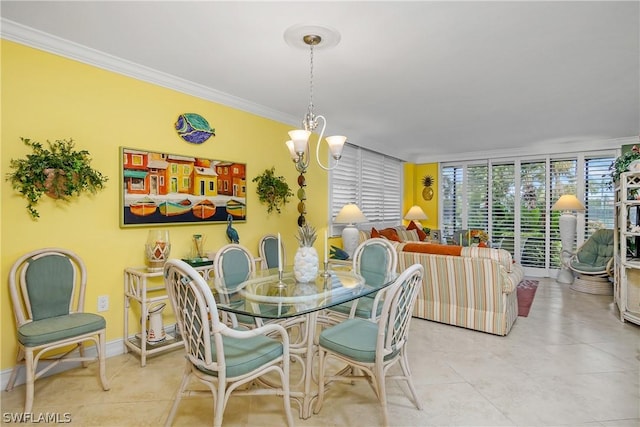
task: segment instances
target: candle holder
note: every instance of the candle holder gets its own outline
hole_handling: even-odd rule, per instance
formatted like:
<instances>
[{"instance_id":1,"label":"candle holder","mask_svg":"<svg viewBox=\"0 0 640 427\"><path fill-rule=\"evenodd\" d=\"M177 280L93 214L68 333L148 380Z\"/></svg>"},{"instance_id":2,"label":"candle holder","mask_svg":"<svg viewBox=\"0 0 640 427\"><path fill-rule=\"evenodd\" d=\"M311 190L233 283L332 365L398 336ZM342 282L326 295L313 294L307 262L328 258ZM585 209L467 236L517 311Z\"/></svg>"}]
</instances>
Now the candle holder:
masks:
<instances>
[{"instance_id":1,"label":"candle holder","mask_svg":"<svg viewBox=\"0 0 640 427\"><path fill-rule=\"evenodd\" d=\"M324 261L324 270L320 277L322 277L326 279L330 277L331 277L331 273L329 272L328 263L329 265L328 261Z\"/></svg>"},{"instance_id":2,"label":"candle holder","mask_svg":"<svg viewBox=\"0 0 640 427\"><path fill-rule=\"evenodd\" d=\"M277 288L282 289L286 287L286 283L284 283L283 278L283 272L284 271L280 270L278 272L278 282L276 286Z\"/></svg>"}]
</instances>

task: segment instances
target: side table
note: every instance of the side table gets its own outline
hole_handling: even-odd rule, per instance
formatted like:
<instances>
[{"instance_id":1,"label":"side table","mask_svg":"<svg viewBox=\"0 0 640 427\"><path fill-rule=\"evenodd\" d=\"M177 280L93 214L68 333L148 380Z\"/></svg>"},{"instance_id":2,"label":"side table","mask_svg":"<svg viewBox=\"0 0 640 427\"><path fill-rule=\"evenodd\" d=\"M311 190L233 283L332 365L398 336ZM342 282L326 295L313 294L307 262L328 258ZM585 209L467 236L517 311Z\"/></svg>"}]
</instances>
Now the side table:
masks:
<instances>
[{"instance_id":1,"label":"side table","mask_svg":"<svg viewBox=\"0 0 640 427\"><path fill-rule=\"evenodd\" d=\"M178 330L173 330L173 335L168 334L163 341L156 343L147 343L147 329L145 325L150 305L156 302L164 301L168 299L164 285L160 286L148 286L148 279L162 277L164 271L150 271L145 267L129 267L124 269L124 353L131 351L137 353L140 357L142 368L146 365L147 356L172 349L177 348L183 344ZM140 318L132 322L137 325L140 332L129 336L129 325L130 317L134 314L131 306L132 302L140 305ZM208 280L213 273L212 265L193 267Z\"/></svg>"}]
</instances>

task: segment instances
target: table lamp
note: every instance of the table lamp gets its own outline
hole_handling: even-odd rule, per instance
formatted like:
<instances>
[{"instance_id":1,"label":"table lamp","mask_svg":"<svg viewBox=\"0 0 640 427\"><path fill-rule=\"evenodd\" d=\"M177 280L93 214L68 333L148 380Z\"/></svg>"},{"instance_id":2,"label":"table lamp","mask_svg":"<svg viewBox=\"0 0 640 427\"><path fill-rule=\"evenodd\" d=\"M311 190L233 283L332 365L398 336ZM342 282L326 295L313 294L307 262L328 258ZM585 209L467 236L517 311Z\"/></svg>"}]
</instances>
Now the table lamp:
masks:
<instances>
[{"instance_id":1,"label":"table lamp","mask_svg":"<svg viewBox=\"0 0 640 427\"><path fill-rule=\"evenodd\" d=\"M552 211L562 211L559 221L559 227L562 249L561 258L562 264L556 280L560 283L569 284L573 283L574 278L573 274L566 264L570 256L569 254L573 252L573 244L576 234L576 226L577 220L572 211L585 211L584 205L577 199L575 195L562 195L551 208Z\"/></svg>"},{"instance_id":2,"label":"table lamp","mask_svg":"<svg viewBox=\"0 0 640 427\"><path fill-rule=\"evenodd\" d=\"M338 224L347 224L342 232L343 249L347 252L350 259L358 245L359 238L359 232L355 225L357 223L367 222L367 219L357 205L353 204L346 204L340 211L335 218L334 222Z\"/></svg>"},{"instance_id":3,"label":"table lamp","mask_svg":"<svg viewBox=\"0 0 640 427\"><path fill-rule=\"evenodd\" d=\"M422 225L419 220L427 220L428 217L420 206L414 204L407 212L403 218L408 221L413 221L416 225L422 229Z\"/></svg>"}]
</instances>

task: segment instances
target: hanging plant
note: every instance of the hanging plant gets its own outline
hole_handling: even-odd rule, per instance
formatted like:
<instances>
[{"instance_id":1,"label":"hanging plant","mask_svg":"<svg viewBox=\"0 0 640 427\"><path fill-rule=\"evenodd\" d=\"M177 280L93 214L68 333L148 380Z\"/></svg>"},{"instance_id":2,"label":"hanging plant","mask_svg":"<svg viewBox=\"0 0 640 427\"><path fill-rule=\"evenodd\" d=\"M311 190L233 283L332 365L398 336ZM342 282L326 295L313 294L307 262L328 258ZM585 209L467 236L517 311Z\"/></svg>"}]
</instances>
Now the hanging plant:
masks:
<instances>
[{"instance_id":1,"label":"hanging plant","mask_svg":"<svg viewBox=\"0 0 640 427\"><path fill-rule=\"evenodd\" d=\"M636 160L640 160L640 150L635 144L631 150L627 151L616 159L610 166L612 181L615 182L619 181L620 174L628 170L629 166L632 162Z\"/></svg>"},{"instance_id":2,"label":"hanging plant","mask_svg":"<svg viewBox=\"0 0 640 427\"><path fill-rule=\"evenodd\" d=\"M275 175L275 169L273 166L271 169L267 169L261 174L255 177L252 181L257 183L256 193L258 194L260 202L267 205L267 210L269 214L274 210L281 214L281 207L285 205L288 201L289 197L294 196L284 177Z\"/></svg>"},{"instance_id":3,"label":"hanging plant","mask_svg":"<svg viewBox=\"0 0 640 427\"><path fill-rule=\"evenodd\" d=\"M13 188L25 197L28 201L27 209L34 220L40 216L35 207L44 193L45 194L56 199L68 200L70 196L77 196L84 192L94 193L103 188L108 178L90 167L91 159L87 150L75 151L73 140L57 140L53 143L47 140L48 148L43 147L42 143L21 137L22 142L32 149L32 153L21 159L10 159L10 168L15 171L7 174L6 179L11 182Z\"/></svg>"}]
</instances>

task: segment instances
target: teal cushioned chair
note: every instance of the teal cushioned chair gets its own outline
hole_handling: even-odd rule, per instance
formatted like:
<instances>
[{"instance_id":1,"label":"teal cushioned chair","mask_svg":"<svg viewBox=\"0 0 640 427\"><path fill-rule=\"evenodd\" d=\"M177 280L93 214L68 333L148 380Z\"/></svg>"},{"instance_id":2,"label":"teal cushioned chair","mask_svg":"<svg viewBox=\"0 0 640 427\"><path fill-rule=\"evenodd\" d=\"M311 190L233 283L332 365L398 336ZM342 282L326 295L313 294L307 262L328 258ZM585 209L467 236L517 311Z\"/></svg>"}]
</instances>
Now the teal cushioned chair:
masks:
<instances>
[{"instance_id":1,"label":"teal cushioned chair","mask_svg":"<svg viewBox=\"0 0 640 427\"><path fill-rule=\"evenodd\" d=\"M261 261L261 268L264 269L278 268L278 237L272 234L269 234L264 236L260 239L258 248ZM281 241L281 253L283 265L286 265L286 254L284 246Z\"/></svg>"},{"instance_id":2,"label":"teal cushioned chair","mask_svg":"<svg viewBox=\"0 0 640 427\"><path fill-rule=\"evenodd\" d=\"M281 325L271 324L250 330L240 330L231 328L219 321L217 307L210 288L198 272L181 260L169 259L164 266L164 278L166 290L175 315L178 327L182 335L186 354L186 366L180 386L165 424L171 426L182 397L197 394L212 393L214 406L214 426L221 426L224 412L228 399L233 393L283 396L287 425L294 426L290 404L289 377L289 339L286 331ZM240 387L244 384L261 384L256 379L268 373L276 373L280 379L281 386L263 388L252 386L247 389ZM192 377L209 387L209 390L189 389ZM273 385L272 379L267 383Z\"/></svg>"},{"instance_id":3,"label":"teal cushioned chair","mask_svg":"<svg viewBox=\"0 0 640 427\"><path fill-rule=\"evenodd\" d=\"M381 238L372 238L364 241L355 249L353 256L353 270L363 276L367 285L378 287L389 281L390 274L395 273L398 262L398 255L393 245L389 240ZM328 323L335 324L349 317L378 318L383 305L376 303L376 292L359 299L328 308L326 315ZM376 310L372 311L375 304Z\"/></svg>"},{"instance_id":4,"label":"teal cushioned chair","mask_svg":"<svg viewBox=\"0 0 640 427\"><path fill-rule=\"evenodd\" d=\"M614 230L610 229L600 229L595 231L583 245L574 253L563 252L563 255L567 255L566 266L578 275L571 286L572 289L587 293L600 294L612 294L612 286L608 278L612 276L612 271L614 248Z\"/></svg>"},{"instance_id":5,"label":"teal cushioned chair","mask_svg":"<svg viewBox=\"0 0 640 427\"><path fill-rule=\"evenodd\" d=\"M384 425L389 425L385 381L390 368L399 362L402 375L394 375L389 378L405 381L412 395L414 403L418 409L422 409L413 384L406 350L409 328L416 299L423 279L424 270L421 264L414 264L402 273L393 284L379 291L384 297L384 302L380 317L377 321L372 319L350 318L339 324L324 329L319 335L319 394L314 412L318 414L323 404L326 384L333 381L367 380L373 388L382 406ZM328 373L327 368L334 365L326 363L330 357L346 364L352 369L343 369L334 375Z\"/></svg>"},{"instance_id":6,"label":"teal cushioned chair","mask_svg":"<svg viewBox=\"0 0 640 427\"><path fill-rule=\"evenodd\" d=\"M17 329L18 353L17 362L8 381L7 391L11 391L15 384L20 366L25 365L26 386L25 413L31 412L34 398L34 381L61 362L81 362L85 368L88 362L97 360L99 364L98 375L104 390L109 390L106 374L106 321L101 315L84 312L85 291L87 280L87 272L85 264L74 252L59 248L44 248L27 253L18 259L13 265L9 274L9 287ZM95 343L96 356L86 356L84 347L87 342ZM38 362L48 362L39 372Z\"/></svg>"}]
</instances>

